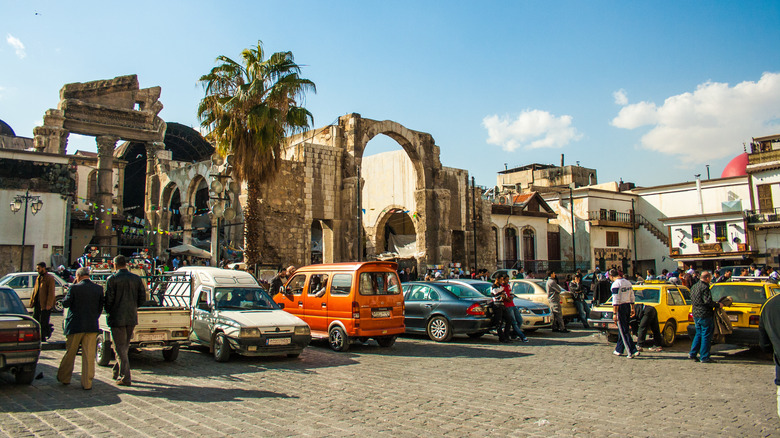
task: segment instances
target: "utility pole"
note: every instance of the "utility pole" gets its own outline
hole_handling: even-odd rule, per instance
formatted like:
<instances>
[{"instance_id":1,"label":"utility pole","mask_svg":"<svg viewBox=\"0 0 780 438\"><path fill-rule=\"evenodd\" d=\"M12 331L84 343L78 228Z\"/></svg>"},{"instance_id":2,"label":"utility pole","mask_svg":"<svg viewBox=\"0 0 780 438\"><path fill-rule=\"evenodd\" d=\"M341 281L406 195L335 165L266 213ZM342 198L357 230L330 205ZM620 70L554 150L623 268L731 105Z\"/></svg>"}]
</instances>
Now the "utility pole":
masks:
<instances>
[{"instance_id":1,"label":"utility pole","mask_svg":"<svg viewBox=\"0 0 780 438\"><path fill-rule=\"evenodd\" d=\"M573 271L571 272L576 272L576 235L575 222L574 211L573 194L573 190L570 185L570 208L572 231L572 251Z\"/></svg>"},{"instance_id":2,"label":"utility pole","mask_svg":"<svg viewBox=\"0 0 780 438\"><path fill-rule=\"evenodd\" d=\"M478 259L477 254L477 227L476 218L475 185L475 179L472 175L472 219L473 239L474 259L474 263L472 271L473 273L477 268Z\"/></svg>"}]
</instances>

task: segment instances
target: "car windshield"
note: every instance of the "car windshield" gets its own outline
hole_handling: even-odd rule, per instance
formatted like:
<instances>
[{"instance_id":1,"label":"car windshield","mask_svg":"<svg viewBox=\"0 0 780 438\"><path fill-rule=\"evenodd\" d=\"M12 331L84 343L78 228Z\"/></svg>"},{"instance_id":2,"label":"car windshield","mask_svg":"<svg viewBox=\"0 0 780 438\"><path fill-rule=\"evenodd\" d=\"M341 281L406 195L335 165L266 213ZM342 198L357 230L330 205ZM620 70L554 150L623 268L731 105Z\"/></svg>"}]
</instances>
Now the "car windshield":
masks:
<instances>
[{"instance_id":1,"label":"car windshield","mask_svg":"<svg viewBox=\"0 0 780 438\"><path fill-rule=\"evenodd\" d=\"M478 290L482 295L486 296L490 296L492 284L485 282L483 283L470 283L470 287L471 286Z\"/></svg>"},{"instance_id":2,"label":"car windshield","mask_svg":"<svg viewBox=\"0 0 780 438\"><path fill-rule=\"evenodd\" d=\"M723 297L728 296L732 298L734 303L757 304L764 304L766 301L766 294L763 285L747 285L725 284L716 284L712 286L711 291L712 299L717 301Z\"/></svg>"},{"instance_id":3,"label":"car windshield","mask_svg":"<svg viewBox=\"0 0 780 438\"><path fill-rule=\"evenodd\" d=\"M7 289L0 289L0 313L28 315L28 313L18 296L13 290Z\"/></svg>"},{"instance_id":4,"label":"car windshield","mask_svg":"<svg viewBox=\"0 0 780 438\"><path fill-rule=\"evenodd\" d=\"M655 288L650 289L634 289L635 301L637 303L654 303L656 304L660 302L660 290ZM610 297L605 304L612 305L612 298Z\"/></svg>"},{"instance_id":5,"label":"car windshield","mask_svg":"<svg viewBox=\"0 0 780 438\"><path fill-rule=\"evenodd\" d=\"M215 301L217 309L266 310L277 309L278 307L262 288L235 287L222 287L215 290Z\"/></svg>"},{"instance_id":6,"label":"car windshield","mask_svg":"<svg viewBox=\"0 0 780 438\"><path fill-rule=\"evenodd\" d=\"M484 298L484 295L472 289L465 286L454 284L443 284L442 287L448 290L454 295L459 298Z\"/></svg>"}]
</instances>

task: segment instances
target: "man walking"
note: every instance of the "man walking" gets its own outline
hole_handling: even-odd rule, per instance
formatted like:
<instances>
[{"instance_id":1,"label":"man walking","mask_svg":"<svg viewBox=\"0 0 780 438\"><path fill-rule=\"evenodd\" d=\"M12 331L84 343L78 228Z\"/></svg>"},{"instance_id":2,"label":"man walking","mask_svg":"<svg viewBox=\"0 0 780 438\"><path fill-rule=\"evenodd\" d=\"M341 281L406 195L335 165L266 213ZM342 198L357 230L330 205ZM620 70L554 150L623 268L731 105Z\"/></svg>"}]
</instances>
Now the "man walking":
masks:
<instances>
[{"instance_id":1,"label":"man walking","mask_svg":"<svg viewBox=\"0 0 780 438\"><path fill-rule=\"evenodd\" d=\"M587 319L589 311L586 299L586 292L584 287L582 284L582 278L581 274L576 274L569 286L569 289L573 296L575 306L577 310L579 319L585 329L590 329Z\"/></svg>"},{"instance_id":2,"label":"man walking","mask_svg":"<svg viewBox=\"0 0 780 438\"><path fill-rule=\"evenodd\" d=\"M118 255L113 260L116 273L108 278L106 282L105 309L107 316L107 323L110 328L113 345L117 360L113 368L113 375L117 385L126 386L131 386L131 377L128 354L129 350L129 343L133 336L134 327L138 324L137 309L146 301L146 290L140 277L130 272L127 268L125 256Z\"/></svg>"},{"instance_id":3,"label":"man walking","mask_svg":"<svg viewBox=\"0 0 780 438\"><path fill-rule=\"evenodd\" d=\"M570 332L566 329L562 314L562 310L560 300L561 289L557 282L555 271L550 270L548 273L548 279L546 283L546 290L548 295L548 299L553 316L552 332L557 332L566 333Z\"/></svg>"},{"instance_id":4,"label":"man walking","mask_svg":"<svg viewBox=\"0 0 780 438\"><path fill-rule=\"evenodd\" d=\"M775 365L775 380L774 382L777 387L777 405L778 415L780 418L780 299L778 294L766 301L762 308L759 324L759 342L762 349L768 353L773 353L773 357Z\"/></svg>"},{"instance_id":5,"label":"man walking","mask_svg":"<svg viewBox=\"0 0 780 438\"><path fill-rule=\"evenodd\" d=\"M629 281L624 279L622 274L614 268L609 271L609 277L613 281L611 289L612 293L613 313L613 320L617 326L619 334L616 347L612 354L619 356L626 350L629 359L639 356L639 352L632 338L630 327L630 319L635 316L635 309L634 304L635 298L632 285Z\"/></svg>"},{"instance_id":6,"label":"man walking","mask_svg":"<svg viewBox=\"0 0 780 438\"><path fill-rule=\"evenodd\" d=\"M80 346L82 357L81 379L82 389L91 390L95 369L96 347L96 341L99 330L98 319L103 309L104 303L104 296L102 287L92 282L89 278L89 268L81 267L76 272L75 284L70 288L63 301L63 306L69 309L64 326L64 333L67 337L66 344L66 352L61 361L57 374L57 380L61 383L66 385L70 383L74 366L75 358Z\"/></svg>"},{"instance_id":7,"label":"man walking","mask_svg":"<svg viewBox=\"0 0 780 438\"><path fill-rule=\"evenodd\" d=\"M696 333L692 343L691 349L688 355L689 359L697 360L703 363L712 363L716 362L710 356L711 340L714 328L714 309L722 307L721 304L712 300L710 289L710 283L712 276L709 271L702 271L699 281L695 284L691 290L692 315L694 319Z\"/></svg>"},{"instance_id":8,"label":"man walking","mask_svg":"<svg viewBox=\"0 0 780 438\"><path fill-rule=\"evenodd\" d=\"M50 314L55 302L55 278L47 271L45 262L39 262L36 267L38 275L35 280L34 286L30 300L30 305L33 309L33 318L39 322L41 330L41 339L46 340L51 336L52 332L50 322Z\"/></svg>"}]
</instances>

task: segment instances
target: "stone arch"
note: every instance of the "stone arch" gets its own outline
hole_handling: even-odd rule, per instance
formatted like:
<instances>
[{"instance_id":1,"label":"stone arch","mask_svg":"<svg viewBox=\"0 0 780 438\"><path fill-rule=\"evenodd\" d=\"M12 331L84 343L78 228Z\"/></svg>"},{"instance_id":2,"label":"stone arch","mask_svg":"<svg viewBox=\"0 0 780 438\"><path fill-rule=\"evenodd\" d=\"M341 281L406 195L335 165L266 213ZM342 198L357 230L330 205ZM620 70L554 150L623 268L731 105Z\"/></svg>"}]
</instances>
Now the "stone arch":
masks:
<instances>
[{"instance_id":1,"label":"stone arch","mask_svg":"<svg viewBox=\"0 0 780 438\"><path fill-rule=\"evenodd\" d=\"M359 119L361 131L356 137L356 142L348 149L359 165L369 141L378 135L385 135L397 142L406 153L412 162L416 175L416 190L434 187L434 170L440 169L441 165L439 161L438 150L434 143L434 139L430 134L413 131L396 122L387 120L383 121L378 121L367 119ZM439 166L425 166L430 161L434 162Z\"/></svg>"},{"instance_id":2,"label":"stone arch","mask_svg":"<svg viewBox=\"0 0 780 438\"><path fill-rule=\"evenodd\" d=\"M388 210L379 216L374 227L374 241L372 242L377 253L381 253L382 247L386 250L384 241L385 237L384 232L385 227L394 214L401 213L407 214L411 220L415 230L416 236L419 232L419 221L414 215L410 214L410 210L409 210L403 206L397 205L392 205L385 208Z\"/></svg>"},{"instance_id":3,"label":"stone arch","mask_svg":"<svg viewBox=\"0 0 780 438\"><path fill-rule=\"evenodd\" d=\"M205 207L203 205L199 205L201 200L197 199L196 198L197 193L201 188L204 183L208 189L208 181L203 175L197 174L191 179L189 184L187 188L186 196L187 197L183 198L187 200L182 202L185 203L196 208L196 209Z\"/></svg>"}]
</instances>

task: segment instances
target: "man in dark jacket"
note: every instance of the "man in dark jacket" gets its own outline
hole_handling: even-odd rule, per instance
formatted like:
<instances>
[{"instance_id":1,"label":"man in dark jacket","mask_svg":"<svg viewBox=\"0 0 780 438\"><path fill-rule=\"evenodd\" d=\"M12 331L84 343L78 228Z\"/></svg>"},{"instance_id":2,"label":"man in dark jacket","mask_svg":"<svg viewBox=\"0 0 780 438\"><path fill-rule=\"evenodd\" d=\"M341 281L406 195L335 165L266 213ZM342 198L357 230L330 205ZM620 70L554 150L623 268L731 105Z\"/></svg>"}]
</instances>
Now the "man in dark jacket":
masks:
<instances>
[{"instance_id":1,"label":"man in dark jacket","mask_svg":"<svg viewBox=\"0 0 780 438\"><path fill-rule=\"evenodd\" d=\"M700 276L700 280L696 282L691 290L692 315L694 319L696 333L688 357L691 359L700 361L702 363L715 363L710 357L711 340L714 328L714 309L722 307L721 304L712 300L709 284L712 278L710 271L703 271Z\"/></svg>"},{"instance_id":2,"label":"man in dark jacket","mask_svg":"<svg viewBox=\"0 0 780 438\"><path fill-rule=\"evenodd\" d=\"M773 356L776 368L775 380L774 382L777 387L777 403L778 415L780 418L780 299L780 295L775 295L766 302L762 307L759 325L759 342L762 349L769 353L773 352Z\"/></svg>"},{"instance_id":3,"label":"man in dark jacket","mask_svg":"<svg viewBox=\"0 0 780 438\"><path fill-rule=\"evenodd\" d=\"M55 288L56 287L55 280L52 274L48 273L45 262L41 262L36 265L36 270L39 275L36 278L30 300L29 307L33 307L33 318L39 322L41 330L41 339L46 340L52 335L52 328L50 324L50 315L56 299Z\"/></svg>"},{"instance_id":4,"label":"man in dark jacket","mask_svg":"<svg viewBox=\"0 0 780 438\"><path fill-rule=\"evenodd\" d=\"M66 352L61 361L57 374L57 380L66 385L70 383L74 366L75 358L80 346L82 351L81 383L84 390L91 390L95 369L96 347L96 340L99 330L98 319L103 310L104 302L103 288L89 280L89 268L83 267L77 270L75 284L70 288L63 301L63 306L69 309L64 326L64 333L66 337Z\"/></svg>"},{"instance_id":5,"label":"man in dark jacket","mask_svg":"<svg viewBox=\"0 0 780 438\"><path fill-rule=\"evenodd\" d=\"M118 386L131 386L131 377L128 354L129 350L129 343L133 336L134 327L138 324L137 309L146 301L146 289L140 277L127 269L125 256L120 255L113 258L114 266L117 270L115 274L109 277L106 282L105 309L107 316L107 323L111 330L112 341L117 360L113 368L113 376Z\"/></svg>"}]
</instances>

